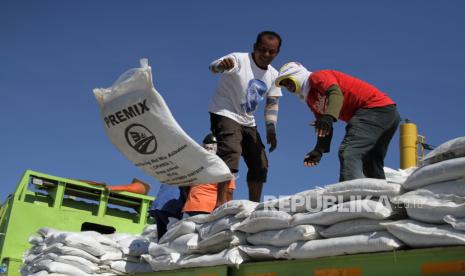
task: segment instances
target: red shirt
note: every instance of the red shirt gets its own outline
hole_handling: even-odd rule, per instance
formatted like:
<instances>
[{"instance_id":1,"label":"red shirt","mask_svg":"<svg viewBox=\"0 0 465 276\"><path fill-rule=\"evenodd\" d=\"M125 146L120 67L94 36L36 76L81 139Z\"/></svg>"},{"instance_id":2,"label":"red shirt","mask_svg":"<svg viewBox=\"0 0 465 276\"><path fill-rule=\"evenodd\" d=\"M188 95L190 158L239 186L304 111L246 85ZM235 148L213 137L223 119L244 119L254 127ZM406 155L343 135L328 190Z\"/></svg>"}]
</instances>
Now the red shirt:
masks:
<instances>
[{"instance_id":1,"label":"red shirt","mask_svg":"<svg viewBox=\"0 0 465 276\"><path fill-rule=\"evenodd\" d=\"M315 115L317 118L326 112L327 98L326 92L331 85L338 85L343 94L344 99L340 114L339 119L347 122L351 119L357 110L361 108L372 108L385 106L395 104L388 96L372 85L349 75L333 70L323 70L312 73L309 78L310 84L310 90L307 97L307 104Z\"/></svg>"}]
</instances>

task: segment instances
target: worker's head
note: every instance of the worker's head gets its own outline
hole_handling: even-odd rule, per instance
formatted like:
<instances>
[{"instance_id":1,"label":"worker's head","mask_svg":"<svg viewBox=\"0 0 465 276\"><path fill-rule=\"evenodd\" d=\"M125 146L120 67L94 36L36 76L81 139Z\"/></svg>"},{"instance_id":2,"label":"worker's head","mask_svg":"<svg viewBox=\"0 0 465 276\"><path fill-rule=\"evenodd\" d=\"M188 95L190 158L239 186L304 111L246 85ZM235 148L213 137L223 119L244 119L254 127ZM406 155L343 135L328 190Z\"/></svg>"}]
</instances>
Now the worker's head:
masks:
<instances>
[{"instance_id":1,"label":"worker's head","mask_svg":"<svg viewBox=\"0 0 465 276\"><path fill-rule=\"evenodd\" d=\"M290 78L284 78L286 79L282 79L279 83L280 86L285 87L288 91L292 93L296 93L297 87L297 83L294 79Z\"/></svg>"},{"instance_id":2,"label":"worker's head","mask_svg":"<svg viewBox=\"0 0 465 276\"><path fill-rule=\"evenodd\" d=\"M267 68L280 51L281 43L281 37L277 33L270 31L265 31L260 33L259 33L253 47L253 56L254 60L259 67L263 68Z\"/></svg>"},{"instance_id":3,"label":"worker's head","mask_svg":"<svg viewBox=\"0 0 465 276\"><path fill-rule=\"evenodd\" d=\"M217 141L215 136L211 133L208 133L203 140L203 147L208 151L211 153L216 154L217 148Z\"/></svg>"},{"instance_id":4,"label":"worker's head","mask_svg":"<svg viewBox=\"0 0 465 276\"><path fill-rule=\"evenodd\" d=\"M297 62L290 62L280 67L279 74L275 81L275 85L279 87L284 86L290 92L297 94L303 94L309 91L301 91L304 84L308 79L311 73L301 64Z\"/></svg>"}]
</instances>

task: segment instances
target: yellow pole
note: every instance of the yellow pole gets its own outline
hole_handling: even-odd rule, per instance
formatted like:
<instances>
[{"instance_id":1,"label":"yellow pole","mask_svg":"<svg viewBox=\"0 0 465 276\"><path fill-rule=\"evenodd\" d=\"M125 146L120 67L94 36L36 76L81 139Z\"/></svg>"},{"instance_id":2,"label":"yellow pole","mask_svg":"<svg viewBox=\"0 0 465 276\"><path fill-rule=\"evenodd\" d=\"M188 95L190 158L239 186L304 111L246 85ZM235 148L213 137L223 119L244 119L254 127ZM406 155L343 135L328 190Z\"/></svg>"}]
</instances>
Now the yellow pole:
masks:
<instances>
[{"instance_id":1,"label":"yellow pole","mask_svg":"<svg viewBox=\"0 0 465 276\"><path fill-rule=\"evenodd\" d=\"M418 135L417 126L406 119L406 122L400 126L400 169L406 169L412 167L417 166L417 155Z\"/></svg>"}]
</instances>

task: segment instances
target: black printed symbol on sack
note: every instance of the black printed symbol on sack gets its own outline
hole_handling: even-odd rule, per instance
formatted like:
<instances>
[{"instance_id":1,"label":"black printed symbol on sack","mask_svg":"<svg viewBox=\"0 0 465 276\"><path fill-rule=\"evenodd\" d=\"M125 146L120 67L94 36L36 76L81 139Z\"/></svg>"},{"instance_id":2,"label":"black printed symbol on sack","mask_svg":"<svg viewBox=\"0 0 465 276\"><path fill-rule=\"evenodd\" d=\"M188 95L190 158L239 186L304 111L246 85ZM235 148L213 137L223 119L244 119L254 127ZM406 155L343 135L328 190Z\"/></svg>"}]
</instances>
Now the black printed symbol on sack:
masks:
<instances>
[{"instance_id":1,"label":"black printed symbol on sack","mask_svg":"<svg viewBox=\"0 0 465 276\"><path fill-rule=\"evenodd\" d=\"M157 149L157 142L155 137L153 133L149 129L144 126L140 124L132 124L126 128L125 133L125 137L128 144L136 151L141 154L153 154Z\"/></svg>"}]
</instances>

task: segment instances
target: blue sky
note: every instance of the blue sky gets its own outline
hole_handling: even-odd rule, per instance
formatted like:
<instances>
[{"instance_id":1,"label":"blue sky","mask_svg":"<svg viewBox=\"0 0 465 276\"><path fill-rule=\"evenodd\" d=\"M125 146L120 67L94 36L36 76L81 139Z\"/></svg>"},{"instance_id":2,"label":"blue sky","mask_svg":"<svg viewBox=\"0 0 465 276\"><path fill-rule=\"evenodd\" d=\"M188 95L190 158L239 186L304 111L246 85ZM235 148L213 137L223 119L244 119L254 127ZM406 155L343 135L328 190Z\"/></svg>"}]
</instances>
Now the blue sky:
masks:
<instances>
[{"instance_id":1,"label":"blue sky","mask_svg":"<svg viewBox=\"0 0 465 276\"><path fill-rule=\"evenodd\" d=\"M443 1L218 1L0 1L0 83L2 124L0 151L1 201L14 190L24 170L30 169L58 176L102 181L111 184L127 183L135 176L152 184L151 196L157 193L159 182L139 170L114 147L105 133L98 106L92 93L93 88L110 86L122 72L138 66L140 58L147 57L152 67L155 86L167 102L174 116L189 135L199 142L209 130L208 103L219 78L208 71L208 65L212 60L231 52L249 52L259 31L273 30L283 35L282 51L272 64L277 68L289 61L298 60L311 70L334 69L356 76L375 85L396 101L402 117L414 121L429 144L438 145L450 139L464 135L465 67L465 2L459 0ZM314 130L307 125L314 119L308 107L283 90L278 126L278 149L269 156L270 165L269 180L264 189L264 195L285 195L336 182L339 168L337 149L344 134L344 122L337 123L331 151L317 168L303 168L303 157L315 144ZM398 132L392 142L385 164L393 168L399 168ZM246 198L246 166L242 163L237 182L236 198ZM264 139L263 106L255 113Z\"/></svg>"}]
</instances>

